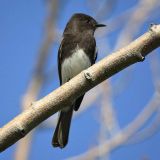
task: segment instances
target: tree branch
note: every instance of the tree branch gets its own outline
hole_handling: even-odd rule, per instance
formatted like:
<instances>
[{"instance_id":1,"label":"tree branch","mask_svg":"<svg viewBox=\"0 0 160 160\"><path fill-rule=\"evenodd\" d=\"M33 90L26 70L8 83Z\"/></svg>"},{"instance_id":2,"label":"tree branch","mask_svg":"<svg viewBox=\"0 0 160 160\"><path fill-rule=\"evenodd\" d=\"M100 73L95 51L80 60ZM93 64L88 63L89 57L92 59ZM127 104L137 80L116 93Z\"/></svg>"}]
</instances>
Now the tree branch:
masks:
<instances>
[{"instance_id":1,"label":"tree branch","mask_svg":"<svg viewBox=\"0 0 160 160\"><path fill-rule=\"evenodd\" d=\"M30 107L16 117L2 128L0 130L0 150L1 152L16 142L23 137L30 131L43 121L58 111L72 103L75 99L106 79L125 68L139 61L143 61L145 56L149 54L150 52L160 46L160 25L152 25L149 31L131 43L127 46L116 52L108 56L94 65L87 69L83 71L75 77L65 84L57 89L38 101L32 103Z\"/></svg>"}]
</instances>

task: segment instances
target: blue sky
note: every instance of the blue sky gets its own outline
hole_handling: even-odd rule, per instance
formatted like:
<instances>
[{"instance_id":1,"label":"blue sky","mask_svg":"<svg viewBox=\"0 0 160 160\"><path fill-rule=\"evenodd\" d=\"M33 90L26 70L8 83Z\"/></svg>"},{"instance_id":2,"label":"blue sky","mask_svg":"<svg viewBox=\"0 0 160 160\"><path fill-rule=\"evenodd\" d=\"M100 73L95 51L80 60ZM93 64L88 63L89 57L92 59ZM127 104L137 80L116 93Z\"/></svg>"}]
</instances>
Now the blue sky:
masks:
<instances>
[{"instance_id":1,"label":"blue sky","mask_svg":"<svg viewBox=\"0 0 160 160\"><path fill-rule=\"evenodd\" d=\"M43 39L45 24L45 19L47 11L46 1L34 0L22 1L18 0L12 1L6 0L0 2L0 56L0 98L1 102L0 113L0 125L1 127L21 112L20 106L22 97L25 92L32 74L38 52ZM98 143L97 137L98 133L99 125L97 118L99 111L98 107L92 107L73 121L70 134L70 138L68 146L63 150L52 148L51 143L52 136L54 129L37 129L33 138L31 152L29 158L30 160L41 159L49 160L52 159L56 159L61 160L82 153L92 146ZM132 66L132 73L130 73L129 83L124 91L120 94L113 96L112 101L120 126L124 127L136 117L148 102L154 93L154 89L151 72L150 63L152 59L152 55L149 55L143 63L138 63ZM160 144L160 133L158 132L145 141L136 144L119 147L110 154L110 160L125 159L133 160L137 159L141 159L146 156L154 160L158 159ZM64 0L60 0L58 18L56 26L59 30L63 31L67 22L73 13L80 12L88 14L94 17L96 14L88 5L85 0L78 1L70 0L66 4ZM112 14L105 18L98 19L98 21L110 21L129 8L133 7L137 4L137 0L126 1L118 0ZM97 45L100 46L100 43L109 43L111 53L114 48L114 45L120 32L123 28L124 24L113 33L102 39L97 39ZM50 51L51 53L48 61L47 70L52 70L52 66L57 68L57 52L59 44L55 43ZM42 97L58 87L59 84L57 71L53 75L53 83L50 83L44 86L40 95ZM160 23L159 17L151 16L142 26L136 36L137 37L147 31L150 23ZM0 159L7 160L13 159L13 157L16 145L13 145L4 152L0 154ZM116 80L126 73L131 71L128 68L111 78L111 82L113 85L113 94L116 90ZM99 53L98 60L108 54L103 49L99 48ZM159 61L160 60L160 56L157 54L160 50L157 50L156 55ZM98 3L97 8L101 5Z\"/></svg>"}]
</instances>

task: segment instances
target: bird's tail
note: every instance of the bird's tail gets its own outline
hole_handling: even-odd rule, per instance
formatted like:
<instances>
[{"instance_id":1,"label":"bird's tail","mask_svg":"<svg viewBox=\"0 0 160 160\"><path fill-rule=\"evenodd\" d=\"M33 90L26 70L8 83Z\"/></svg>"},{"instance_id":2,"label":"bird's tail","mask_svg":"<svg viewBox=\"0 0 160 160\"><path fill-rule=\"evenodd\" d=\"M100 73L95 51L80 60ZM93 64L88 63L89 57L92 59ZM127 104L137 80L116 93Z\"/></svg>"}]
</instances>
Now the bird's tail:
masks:
<instances>
[{"instance_id":1,"label":"bird's tail","mask_svg":"<svg viewBox=\"0 0 160 160\"><path fill-rule=\"evenodd\" d=\"M73 107L69 107L71 108L67 111L62 111L60 112L58 121L54 134L52 141L52 145L55 147L57 147L64 148L66 145L68 141L68 139L70 127L72 116L73 111Z\"/></svg>"}]
</instances>

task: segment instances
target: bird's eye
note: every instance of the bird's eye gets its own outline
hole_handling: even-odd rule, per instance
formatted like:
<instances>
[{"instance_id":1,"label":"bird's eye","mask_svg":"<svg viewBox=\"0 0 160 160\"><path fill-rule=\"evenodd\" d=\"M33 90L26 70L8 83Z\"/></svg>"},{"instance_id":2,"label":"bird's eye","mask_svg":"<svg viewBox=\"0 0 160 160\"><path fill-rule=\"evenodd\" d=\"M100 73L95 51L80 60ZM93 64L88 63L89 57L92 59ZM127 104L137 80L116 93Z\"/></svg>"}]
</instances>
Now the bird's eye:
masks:
<instances>
[{"instance_id":1,"label":"bird's eye","mask_svg":"<svg viewBox=\"0 0 160 160\"><path fill-rule=\"evenodd\" d=\"M90 20L86 20L86 23L90 24L92 22Z\"/></svg>"}]
</instances>

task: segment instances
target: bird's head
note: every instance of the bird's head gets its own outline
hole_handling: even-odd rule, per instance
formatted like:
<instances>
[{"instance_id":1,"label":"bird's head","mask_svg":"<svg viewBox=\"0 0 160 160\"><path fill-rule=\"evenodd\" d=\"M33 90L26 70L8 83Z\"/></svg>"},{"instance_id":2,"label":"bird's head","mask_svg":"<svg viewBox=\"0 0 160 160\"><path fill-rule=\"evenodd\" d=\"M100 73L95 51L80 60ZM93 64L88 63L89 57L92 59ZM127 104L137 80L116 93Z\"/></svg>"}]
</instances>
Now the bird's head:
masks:
<instances>
[{"instance_id":1,"label":"bird's head","mask_svg":"<svg viewBox=\"0 0 160 160\"><path fill-rule=\"evenodd\" d=\"M75 34L79 32L84 33L87 31L91 31L89 32L94 33L95 30L100 27L104 27L107 26L103 24L99 24L95 19L88 15L81 13L77 13L75 14L74 14L68 22L65 29L64 34L67 33L71 33Z\"/></svg>"}]
</instances>

